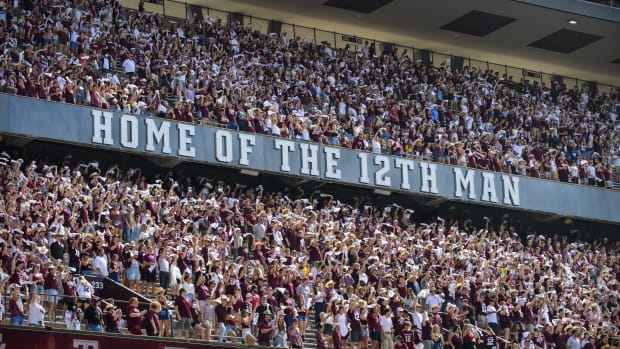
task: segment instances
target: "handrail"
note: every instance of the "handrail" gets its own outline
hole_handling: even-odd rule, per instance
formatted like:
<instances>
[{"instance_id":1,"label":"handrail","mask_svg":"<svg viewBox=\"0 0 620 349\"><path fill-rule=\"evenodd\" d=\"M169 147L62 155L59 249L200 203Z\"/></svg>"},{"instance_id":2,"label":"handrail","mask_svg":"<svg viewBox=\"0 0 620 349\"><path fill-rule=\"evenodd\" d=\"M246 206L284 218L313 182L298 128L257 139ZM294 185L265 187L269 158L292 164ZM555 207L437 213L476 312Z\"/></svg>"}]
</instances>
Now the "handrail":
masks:
<instances>
[{"instance_id":1,"label":"handrail","mask_svg":"<svg viewBox=\"0 0 620 349\"><path fill-rule=\"evenodd\" d=\"M461 57L456 54L444 53L425 49L417 48L403 44L389 43L349 34L312 28L285 22L280 22L286 26L291 27L293 31L293 37L297 37L300 30L307 31L314 44L327 41L335 48L341 48L345 45L360 45L364 42L374 43L378 50L381 48L377 45L390 45L398 49L404 49L411 50L413 58L418 57L427 52L430 64L439 65L455 57ZM511 66L468 57L462 57L466 63L462 66L477 67L505 74L506 78L513 76L517 79L536 81L550 86L551 82L560 79L568 86L572 81L579 89L592 83L596 83L598 90L602 92L605 87L612 93L620 93L620 86L583 79L529 69ZM176 0L163 0L158 4L149 4L152 6L161 6L161 12L165 17L189 20L190 5L206 10L208 17L218 17L211 13L216 12L222 15L230 16L232 12L228 10L223 10L197 4L191 4ZM247 19L251 25L255 21L264 21L268 23L274 20L255 16L240 14L246 22ZM175 17L175 11L170 11L172 5L182 7L185 18ZM121 5L131 9L137 9L131 1L125 2ZM266 35L269 28L260 28ZM220 18L227 23L228 18ZM435 62L435 56L440 59Z\"/></svg>"}]
</instances>

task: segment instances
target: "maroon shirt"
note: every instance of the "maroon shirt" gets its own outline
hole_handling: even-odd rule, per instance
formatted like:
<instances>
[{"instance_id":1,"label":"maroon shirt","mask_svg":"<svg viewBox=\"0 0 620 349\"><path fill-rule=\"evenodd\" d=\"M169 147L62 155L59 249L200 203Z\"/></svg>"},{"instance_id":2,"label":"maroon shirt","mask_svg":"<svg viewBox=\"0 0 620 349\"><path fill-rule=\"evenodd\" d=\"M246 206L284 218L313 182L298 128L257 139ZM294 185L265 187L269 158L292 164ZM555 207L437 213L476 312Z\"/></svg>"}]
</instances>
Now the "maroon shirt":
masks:
<instances>
[{"instance_id":1,"label":"maroon shirt","mask_svg":"<svg viewBox=\"0 0 620 349\"><path fill-rule=\"evenodd\" d=\"M348 318L351 330L352 331L362 331L360 317L358 312L352 311L348 311Z\"/></svg>"},{"instance_id":2,"label":"maroon shirt","mask_svg":"<svg viewBox=\"0 0 620 349\"><path fill-rule=\"evenodd\" d=\"M378 316L370 316L370 315L367 317L369 333L370 332L380 332L380 320Z\"/></svg>"},{"instance_id":3,"label":"maroon shirt","mask_svg":"<svg viewBox=\"0 0 620 349\"><path fill-rule=\"evenodd\" d=\"M138 308L134 306L130 305L126 308L127 322L127 327L130 333L136 335L142 335L141 322L141 316L133 317L128 316L133 313L138 313L140 312Z\"/></svg>"},{"instance_id":4,"label":"maroon shirt","mask_svg":"<svg viewBox=\"0 0 620 349\"><path fill-rule=\"evenodd\" d=\"M48 290L49 289L53 289L57 290L59 286L58 284L58 280L56 278L54 273L48 272L45 276L44 285L44 289Z\"/></svg>"},{"instance_id":5,"label":"maroon shirt","mask_svg":"<svg viewBox=\"0 0 620 349\"><path fill-rule=\"evenodd\" d=\"M120 330L120 322L117 318L116 320L115 317L114 313L106 312L105 315L106 331L111 331Z\"/></svg>"},{"instance_id":6,"label":"maroon shirt","mask_svg":"<svg viewBox=\"0 0 620 349\"><path fill-rule=\"evenodd\" d=\"M190 305L188 301L185 297L179 296L175 299L175 304L178 309L178 315L182 318L190 318L191 320L191 309Z\"/></svg>"},{"instance_id":7,"label":"maroon shirt","mask_svg":"<svg viewBox=\"0 0 620 349\"><path fill-rule=\"evenodd\" d=\"M258 344L263 345L269 345L270 341L271 333L271 331L266 331L263 334L263 330L270 329L272 328L271 323L265 320L262 320L259 324L259 331L257 340Z\"/></svg>"},{"instance_id":8,"label":"maroon shirt","mask_svg":"<svg viewBox=\"0 0 620 349\"><path fill-rule=\"evenodd\" d=\"M409 330L403 330L402 332L403 342L406 346L409 349L413 349L414 347L414 335L413 331Z\"/></svg>"},{"instance_id":9,"label":"maroon shirt","mask_svg":"<svg viewBox=\"0 0 620 349\"><path fill-rule=\"evenodd\" d=\"M146 312L145 317L145 329L148 336L154 336L159 334L160 332L160 326L157 314L151 309L150 309ZM152 321L154 323L151 323L151 319Z\"/></svg>"},{"instance_id":10,"label":"maroon shirt","mask_svg":"<svg viewBox=\"0 0 620 349\"><path fill-rule=\"evenodd\" d=\"M332 340L334 349L346 349L346 344L343 338L340 334L340 331L337 331L335 330L332 335Z\"/></svg>"},{"instance_id":11,"label":"maroon shirt","mask_svg":"<svg viewBox=\"0 0 620 349\"><path fill-rule=\"evenodd\" d=\"M9 302L9 306L10 314L11 317L19 315L24 316L23 307L23 303L21 307L17 304L19 303L15 301L11 298Z\"/></svg>"}]
</instances>

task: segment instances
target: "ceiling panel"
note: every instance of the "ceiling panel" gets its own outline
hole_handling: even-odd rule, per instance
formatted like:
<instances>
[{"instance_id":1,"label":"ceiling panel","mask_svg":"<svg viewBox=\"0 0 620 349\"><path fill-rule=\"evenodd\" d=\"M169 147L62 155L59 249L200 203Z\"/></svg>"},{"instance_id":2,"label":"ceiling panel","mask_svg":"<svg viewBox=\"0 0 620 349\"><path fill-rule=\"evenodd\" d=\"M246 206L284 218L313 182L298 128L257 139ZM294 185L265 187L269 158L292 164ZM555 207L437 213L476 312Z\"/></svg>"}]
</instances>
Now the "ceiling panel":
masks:
<instances>
[{"instance_id":1,"label":"ceiling panel","mask_svg":"<svg viewBox=\"0 0 620 349\"><path fill-rule=\"evenodd\" d=\"M485 36L511 23L517 19L481 11L474 10L464 15L441 27L443 29L465 34L481 37Z\"/></svg>"},{"instance_id":2,"label":"ceiling panel","mask_svg":"<svg viewBox=\"0 0 620 349\"><path fill-rule=\"evenodd\" d=\"M327 0L323 5L367 14L371 13L384 6L394 1L395 0Z\"/></svg>"},{"instance_id":3,"label":"ceiling panel","mask_svg":"<svg viewBox=\"0 0 620 349\"><path fill-rule=\"evenodd\" d=\"M595 35L577 31L565 29L561 29L549 35L530 44L529 46L562 53L570 53L588 45L603 38L601 35Z\"/></svg>"}]
</instances>

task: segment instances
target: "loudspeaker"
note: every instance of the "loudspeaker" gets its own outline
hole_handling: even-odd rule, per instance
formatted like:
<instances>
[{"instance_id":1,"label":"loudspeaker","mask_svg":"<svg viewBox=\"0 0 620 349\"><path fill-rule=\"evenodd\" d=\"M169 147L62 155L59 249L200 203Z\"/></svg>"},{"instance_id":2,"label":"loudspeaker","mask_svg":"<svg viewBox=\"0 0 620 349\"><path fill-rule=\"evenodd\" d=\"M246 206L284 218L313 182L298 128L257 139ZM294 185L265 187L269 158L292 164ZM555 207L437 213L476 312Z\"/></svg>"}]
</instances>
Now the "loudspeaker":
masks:
<instances>
[{"instance_id":1,"label":"loudspeaker","mask_svg":"<svg viewBox=\"0 0 620 349\"><path fill-rule=\"evenodd\" d=\"M235 22L237 22L241 25L243 26L244 24L244 15L239 13L229 13L228 18L228 24L231 25L235 24Z\"/></svg>"},{"instance_id":2,"label":"loudspeaker","mask_svg":"<svg viewBox=\"0 0 620 349\"><path fill-rule=\"evenodd\" d=\"M451 68L453 71L458 70L460 70L459 71L463 69L464 62L464 58L460 56L451 56Z\"/></svg>"},{"instance_id":3,"label":"loudspeaker","mask_svg":"<svg viewBox=\"0 0 620 349\"><path fill-rule=\"evenodd\" d=\"M268 29L268 34L275 33L279 35L280 33L281 35L282 26L282 22L272 20L269 22Z\"/></svg>"}]
</instances>

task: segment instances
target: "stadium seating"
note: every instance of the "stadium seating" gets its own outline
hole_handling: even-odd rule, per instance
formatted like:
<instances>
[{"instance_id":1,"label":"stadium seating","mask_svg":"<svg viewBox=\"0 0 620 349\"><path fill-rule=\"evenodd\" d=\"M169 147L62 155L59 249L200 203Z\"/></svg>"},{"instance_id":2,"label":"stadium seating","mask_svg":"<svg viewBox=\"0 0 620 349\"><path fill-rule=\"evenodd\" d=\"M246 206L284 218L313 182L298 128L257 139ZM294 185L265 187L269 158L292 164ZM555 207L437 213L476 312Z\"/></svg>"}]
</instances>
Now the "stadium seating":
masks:
<instances>
[{"instance_id":1,"label":"stadium seating","mask_svg":"<svg viewBox=\"0 0 620 349\"><path fill-rule=\"evenodd\" d=\"M619 325L617 243L572 241L519 231L507 221L475 226L471 220L448 220L447 216L421 222L410 209L394 205L380 207L360 201L346 203L325 193L267 192L262 188L167 173L158 177L134 168L100 168L99 162L23 160L4 152L0 154L2 271L0 280L10 323L40 326L57 319L57 310L64 309L67 328L161 336L190 337L207 340L324 348L391 348L392 340L417 348L450 348L509 347L603 348L616 345ZM2 54L0 88L3 93L222 127L496 171L611 188L613 168L618 165L618 96L593 90L528 84L473 68L432 67L397 54L379 54L366 46L356 52L279 35L264 36L239 25L227 26L212 17L203 23L170 24L157 14L122 10L119 2L63 2L52 0L40 4L28 1L8 10L0 32ZM71 273L109 277L153 298L150 312L142 312L133 304L122 310L123 318L93 296L87 279L72 280Z\"/></svg>"},{"instance_id":2,"label":"stadium seating","mask_svg":"<svg viewBox=\"0 0 620 349\"><path fill-rule=\"evenodd\" d=\"M195 23L169 24L159 15L145 12L124 11L118 3L94 3L70 8L47 6L40 8L18 8L8 15L0 43L4 48L0 88L3 92L67 103L74 103L128 113L156 116L184 121L214 124L225 127L352 148L535 177L612 188L616 167L620 165L618 141L620 102L616 94L600 93L585 85L582 90L555 82L552 86L516 81L495 72L466 67L455 71L448 66L433 67L412 60L404 52L379 55L371 46L363 46L356 52L347 48L335 50L325 43L316 44L282 34L266 36L238 24L227 26L214 18Z\"/></svg>"}]
</instances>

